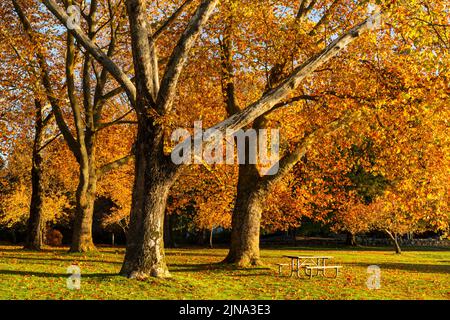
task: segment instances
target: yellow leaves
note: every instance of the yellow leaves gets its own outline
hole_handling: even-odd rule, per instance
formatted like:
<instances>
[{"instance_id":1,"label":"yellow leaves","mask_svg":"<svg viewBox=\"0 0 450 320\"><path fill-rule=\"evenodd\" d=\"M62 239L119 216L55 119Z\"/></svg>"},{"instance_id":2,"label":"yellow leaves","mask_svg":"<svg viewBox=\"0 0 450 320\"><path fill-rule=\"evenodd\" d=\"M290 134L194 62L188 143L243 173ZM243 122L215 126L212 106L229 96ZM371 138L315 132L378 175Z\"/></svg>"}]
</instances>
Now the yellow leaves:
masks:
<instances>
[{"instance_id":1,"label":"yellow leaves","mask_svg":"<svg viewBox=\"0 0 450 320\"><path fill-rule=\"evenodd\" d=\"M0 204L3 215L0 216L0 224L4 225L9 228L13 227L17 224L21 224L25 222L28 217L29 213L29 207L31 195L26 185L21 183L13 190L10 194L2 196L2 201Z\"/></svg>"},{"instance_id":2,"label":"yellow leaves","mask_svg":"<svg viewBox=\"0 0 450 320\"><path fill-rule=\"evenodd\" d=\"M0 217L0 224L5 226L11 228L19 224L25 224L28 219L30 211L31 191L30 186L20 182L9 194L2 196L2 203L0 204L0 208L3 213ZM54 195L45 196L44 199L42 210L44 221L51 222L55 222L64 216L64 211L69 208L69 201L66 196L62 195Z\"/></svg>"}]
</instances>

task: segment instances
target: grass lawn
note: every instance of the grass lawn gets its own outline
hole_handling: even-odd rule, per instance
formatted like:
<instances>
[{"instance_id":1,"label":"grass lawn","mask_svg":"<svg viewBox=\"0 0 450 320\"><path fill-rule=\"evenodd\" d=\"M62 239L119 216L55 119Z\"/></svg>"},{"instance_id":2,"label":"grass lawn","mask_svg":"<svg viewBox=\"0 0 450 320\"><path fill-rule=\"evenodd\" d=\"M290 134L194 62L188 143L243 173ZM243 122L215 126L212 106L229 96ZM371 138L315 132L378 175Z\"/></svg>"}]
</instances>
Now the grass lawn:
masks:
<instances>
[{"instance_id":1,"label":"grass lawn","mask_svg":"<svg viewBox=\"0 0 450 320\"><path fill-rule=\"evenodd\" d=\"M120 269L124 252L124 248L102 248L97 252L89 255L67 253L66 248L50 249L40 253L22 251L20 247L0 246L0 299L445 299L450 300L450 250L422 250L406 251L400 256L394 254L390 248L378 249L361 248L356 250L317 248L278 248L262 250L262 258L267 267L240 270L218 264L226 254L226 249L179 249L167 250L167 257L172 278L164 280L152 279L145 281L130 280L116 275ZM273 264L288 261L280 257L286 254L317 254L334 256L333 263L343 265L343 270L338 279L313 278L312 280L283 277L277 276L277 267ZM66 268L72 264L80 265L82 276L80 290L69 290L66 286ZM369 275L366 268L370 265L378 265L381 269L381 288L377 290L367 290L366 282Z\"/></svg>"}]
</instances>

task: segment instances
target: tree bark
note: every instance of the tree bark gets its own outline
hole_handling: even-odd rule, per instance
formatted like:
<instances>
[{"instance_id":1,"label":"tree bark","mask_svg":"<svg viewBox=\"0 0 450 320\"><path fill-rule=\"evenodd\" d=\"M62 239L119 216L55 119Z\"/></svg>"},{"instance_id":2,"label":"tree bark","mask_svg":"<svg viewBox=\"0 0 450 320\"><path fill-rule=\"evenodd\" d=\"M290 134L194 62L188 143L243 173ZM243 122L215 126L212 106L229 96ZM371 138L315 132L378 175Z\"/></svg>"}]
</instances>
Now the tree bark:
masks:
<instances>
[{"instance_id":1,"label":"tree bark","mask_svg":"<svg viewBox=\"0 0 450 320\"><path fill-rule=\"evenodd\" d=\"M85 136L85 144L86 148L82 148L81 154L79 182L76 194L76 213L73 230L72 242L70 252L87 252L96 250L93 240L92 232L92 228L97 185L97 177L95 149L95 144L96 136L88 129Z\"/></svg>"},{"instance_id":2,"label":"tree bark","mask_svg":"<svg viewBox=\"0 0 450 320\"><path fill-rule=\"evenodd\" d=\"M227 263L233 263L240 267L244 267L261 265L259 248L260 236L260 224L262 209L262 205L261 200L258 195L253 194L248 197L242 198L236 202L235 209L233 214L231 243L229 252L224 262Z\"/></svg>"},{"instance_id":3,"label":"tree bark","mask_svg":"<svg viewBox=\"0 0 450 320\"><path fill-rule=\"evenodd\" d=\"M166 205L170 189L176 178L174 167L165 156L163 152L164 142L163 129L153 124L153 120L149 118L145 120L141 118L138 131L135 154L136 161L135 168L135 177L129 230L127 236L127 246L125 258L120 274L129 278L144 279L150 276L163 278L170 277L165 258L163 233L164 229L164 218L166 210Z\"/></svg>"},{"instance_id":4,"label":"tree bark","mask_svg":"<svg viewBox=\"0 0 450 320\"><path fill-rule=\"evenodd\" d=\"M236 200L232 216L232 230L230 248L227 256L223 263L235 264L240 267L252 266L261 264L260 259L259 245L260 237L260 223L262 211L261 198L255 185L259 178L259 173L254 165L248 164L239 166L239 175Z\"/></svg>"},{"instance_id":5,"label":"tree bark","mask_svg":"<svg viewBox=\"0 0 450 320\"><path fill-rule=\"evenodd\" d=\"M87 164L82 164L80 167L80 176L79 183L76 194L76 213L73 230L72 242L70 252L87 252L96 250L93 240L92 233L93 216L94 212L94 206L96 195L96 187L97 179L95 173L91 174L93 169Z\"/></svg>"},{"instance_id":6,"label":"tree bark","mask_svg":"<svg viewBox=\"0 0 450 320\"><path fill-rule=\"evenodd\" d=\"M43 182L43 160L41 146L43 138L44 125L42 117L42 106L40 101L35 100L36 111L35 124L35 132L32 157L31 181L32 187L32 191L30 207L30 215L27 226L27 233L24 248L31 250L41 250L43 245L43 227L44 223L43 210L44 191Z\"/></svg>"}]
</instances>

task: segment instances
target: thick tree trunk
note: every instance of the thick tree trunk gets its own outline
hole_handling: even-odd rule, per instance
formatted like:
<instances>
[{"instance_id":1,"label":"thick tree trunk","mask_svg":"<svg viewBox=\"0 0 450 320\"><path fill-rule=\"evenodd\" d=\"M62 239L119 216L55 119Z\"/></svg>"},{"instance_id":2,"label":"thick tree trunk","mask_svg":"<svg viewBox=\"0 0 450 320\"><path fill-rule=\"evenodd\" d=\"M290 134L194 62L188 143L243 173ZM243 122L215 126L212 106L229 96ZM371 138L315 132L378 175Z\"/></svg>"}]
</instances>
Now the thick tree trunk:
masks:
<instances>
[{"instance_id":1,"label":"thick tree trunk","mask_svg":"<svg viewBox=\"0 0 450 320\"><path fill-rule=\"evenodd\" d=\"M93 216L96 191L96 177L89 174L89 168L83 167L85 168L80 168L80 179L76 196L76 213L73 230L72 242L70 252L87 252L96 250L93 242L92 231Z\"/></svg>"},{"instance_id":2,"label":"thick tree trunk","mask_svg":"<svg viewBox=\"0 0 450 320\"><path fill-rule=\"evenodd\" d=\"M30 209L30 216L28 221L26 238L24 248L32 250L41 250L43 243L43 212L42 210L44 194L43 180L43 171L42 167L43 163L43 158L41 152L41 147L43 136L44 125L42 119L42 110L40 102L36 100L35 102L36 106L36 114L35 133L32 160L31 178L32 190Z\"/></svg>"},{"instance_id":3,"label":"thick tree trunk","mask_svg":"<svg viewBox=\"0 0 450 320\"><path fill-rule=\"evenodd\" d=\"M239 176L238 180L236 200L232 216L232 229L230 249L228 254L224 261L226 263L231 263L241 267L261 265L259 248L260 234L260 223L262 211L262 200L263 196L260 193L258 184L261 177L256 166L249 161L251 154L257 154L257 149L256 144L249 143L248 139L245 140L245 157L246 164L239 165ZM264 127L265 117L260 117L253 123L253 129L258 130Z\"/></svg>"},{"instance_id":4,"label":"thick tree trunk","mask_svg":"<svg viewBox=\"0 0 450 320\"><path fill-rule=\"evenodd\" d=\"M237 201L233 215L232 228L231 244L229 252L224 262L227 263L233 263L240 267L256 266L261 264L259 247L260 237L260 224L262 209L260 198L256 195L251 196Z\"/></svg>"},{"instance_id":5,"label":"thick tree trunk","mask_svg":"<svg viewBox=\"0 0 450 320\"><path fill-rule=\"evenodd\" d=\"M130 219L130 224L127 236L127 246L125 258L120 274L129 278L144 279L150 276L163 278L170 276L165 259L163 231L164 231L164 219L169 191L176 177L171 171L171 167L163 152L163 133L161 128L154 128L152 119L140 120L138 131L138 136L136 144L136 150L135 179L133 193L133 200Z\"/></svg>"},{"instance_id":6,"label":"thick tree trunk","mask_svg":"<svg viewBox=\"0 0 450 320\"><path fill-rule=\"evenodd\" d=\"M87 252L96 250L93 240L92 231L93 218L97 184L97 174L95 164L95 136L88 132L86 135L86 151L82 153L82 159L80 162L80 170L79 183L76 194L76 215L74 223L72 242L70 250L72 252Z\"/></svg>"},{"instance_id":7,"label":"thick tree trunk","mask_svg":"<svg viewBox=\"0 0 450 320\"><path fill-rule=\"evenodd\" d=\"M235 264L241 267L253 266L261 264L260 259L259 245L260 237L260 224L262 209L261 202L261 197L255 189L256 182L259 177L259 173L254 165L241 165L239 169L239 176L236 201L232 216L232 229L230 249L228 254L224 261L226 263Z\"/></svg>"}]
</instances>

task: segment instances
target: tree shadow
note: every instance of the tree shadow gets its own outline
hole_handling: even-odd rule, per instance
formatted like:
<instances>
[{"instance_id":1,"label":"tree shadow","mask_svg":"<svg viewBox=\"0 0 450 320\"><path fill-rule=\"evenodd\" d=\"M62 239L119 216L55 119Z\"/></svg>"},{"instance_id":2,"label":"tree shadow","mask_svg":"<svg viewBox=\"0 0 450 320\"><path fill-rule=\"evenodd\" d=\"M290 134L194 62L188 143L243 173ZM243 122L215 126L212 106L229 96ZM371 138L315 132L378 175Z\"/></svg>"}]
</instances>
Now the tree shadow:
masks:
<instances>
[{"instance_id":1,"label":"tree shadow","mask_svg":"<svg viewBox=\"0 0 450 320\"><path fill-rule=\"evenodd\" d=\"M193 264L169 264L170 272L193 272L216 271L253 271L258 270L262 271L267 270L272 270L271 268L262 266L261 267L241 268L235 265L231 264L227 264L219 262L220 263L215 263ZM171 269L175 267L177 269Z\"/></svg>"},{"instance_id":2,"label":"tree shadow","mask_svg":"<svg viewBox=\"0 0 450 320\"><path fill-rule=\"evenodd\" d=\"M385 269L390 270L394 270L411 271L421 273L439 273L450 274L450 265L433 265L429 264L399 263L394 263L391 262L387 263L373 263L381 268L381 270ZM370 265L366 263L348 263L349 266L358 266L367 267Z\"/></svg>"},{"instance_id":3,"label":"tree shadow","mask_svg":"<svg viewBox=\"0 0 450 320\"><path fill-rule=\"evenodd\" d=\"M396 252L393 247L380 247L358 246L310 246L278 246L275 245L271 246L261 246L261 250L300 251L363 251L361 252L368 251L392 252ZM402 247L402 251L406 252L411 251L428 251L432 252L445 251L450 251L450 248L446 247Z\"/></svg>"},{"instance_id":4,"label":"tree shadow","mask_svg":"<svg viewBox=\"0 0 450 320\"><path fill-rule=\"evenodd\" d=\"M185 252L181 251L177 252L166 251L165 254L167 256L188 256L207 257L223 257L227 256L222 253L214 253L194 252ZM199 249L185 249L188 250L201 250Z\"/></svg>"},{"instance_id":5,"label":"tree shadow","mask_svg":"<svg viewBox=\"0 0 450 320\"><path fill-rule=\"evenodd\" d=\"M31 276L45 278L66 278L71 274L65 273L57 273L41 272L29 271L7 270L0 270L0 275L12 275L27 276ZM98 278L103 279L115 277L119 277L119 275L114 273L97 273L83 274L82 272L81 277L84 278Z\"/></svg>"},{"instance_id":6,"label":"tree shadow","mask_svg":"<svg viewBox=\"0 0 450 320\"><path fill-rule=\"evenodd\" d=\"M212 263L190 264L181 264L177 263L179 264L169 264L170 272L201 272L205 271L224 270L231 270L229 271L235 270L234 268L229 265L224 264L220 263Z\"/></svg>"},{"instance_id":7,"label":"tree shadow","mask_svg":"<svg viewBox=\"0 0 450 320\"><path fill-rule=\"evenodd\" d=\"M33 257L13 256L7 255L2 258L9 259L25 260L36 261L57 261L68 262L83 261L97 263L118 264L122 264L122 262L114 261L94 260L87 258L79 259L78 260L76 256L68 256L67 259L63 258L47 258Z\"/></svg>"}]
</instances>

